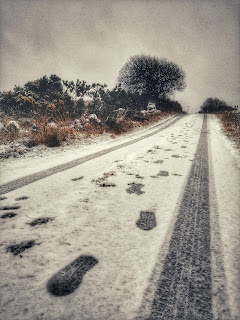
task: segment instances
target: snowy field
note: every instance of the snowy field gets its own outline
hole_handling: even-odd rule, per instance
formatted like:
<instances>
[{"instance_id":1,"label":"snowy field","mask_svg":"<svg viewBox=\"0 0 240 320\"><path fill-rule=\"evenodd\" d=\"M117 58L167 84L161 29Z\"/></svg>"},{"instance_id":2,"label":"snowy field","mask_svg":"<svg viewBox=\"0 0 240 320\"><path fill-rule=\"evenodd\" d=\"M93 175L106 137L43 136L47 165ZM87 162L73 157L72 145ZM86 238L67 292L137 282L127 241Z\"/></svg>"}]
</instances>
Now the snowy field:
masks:
<instances>
[{"instance_id":1,"label":"snowy field","mask_svg":"<svg viewBox=\"0 0 240 320\"><path fill-rule=\"evenodd\" d=\"M0 253L1 257L1 319L22 320L68 320L72 319L91 320L129 320L138 317L142 307L146 292L152 290L151 277L160 254L165 252L181 199L196 150L202 126L202 115L190 115L183 118L165 130L148 138L75 167L48 177L1 196L1 208L20 206L12 211L18 215L11 218L1 219ZM239 156L221 132L217 119L209 119L209 148L211 152L210 181L212 210L215 214L212 223L218 219L219 230L213 227L213 256L221 261L226 279L226 288L233 319L240 319L239 302L240 238L239 231ZM40 157L14 160L2 163L1 183L5 183L28 174L43 170L51 167L133 139L149 132L147 128L142 132L134 133L79 149L75 147ZM65 296L54 296L47 291L47 282L57 273L80 256L92 256L97 262L83 277L82 284L72 293ZM141 212L155 212L156 226L149 231L139 228L136 224L139 220ZM17 255L5 251L8 246L31 240L36 244ZM39 218L51 218L47 223L34 226L28 224ZM216 281L217 267L213 265L213 286L217 286ZM215 296L213 303L215 308L219 308L219 299ZM219 247L215 242L220 240ZM27 199L16 200L23 197Z\"/></svg>"}]
</instances>

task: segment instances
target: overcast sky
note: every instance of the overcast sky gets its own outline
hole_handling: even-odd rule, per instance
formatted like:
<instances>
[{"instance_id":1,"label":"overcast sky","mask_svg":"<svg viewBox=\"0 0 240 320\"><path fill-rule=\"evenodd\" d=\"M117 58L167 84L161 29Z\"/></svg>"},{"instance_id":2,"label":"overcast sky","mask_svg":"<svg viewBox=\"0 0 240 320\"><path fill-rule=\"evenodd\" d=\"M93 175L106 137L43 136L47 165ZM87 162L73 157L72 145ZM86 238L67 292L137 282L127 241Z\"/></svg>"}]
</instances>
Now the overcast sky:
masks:
<instances>
[{"instance_id":1,"label":"overcast sky","mask_svg":"<svg viewBox=\"0 0 240 320\"><path fill-rule=\"evenodd\" d=\"M0 44L1 49L0 91L13 89L14 85L21 85L30 80L34 80L45 75L56 74L63 79L73 80L77 79L108 84L110 89L114 86L119 72L130 56L137 54L144 54L166 58L182 67L186 74L187 89L180 93L176 93L173 98L178 100L184 107L190 106L193 113L198 110L200 106L207 97L217 97L224 100L229 104L240 105L240 47L239 28L240 0L179 0L173 1L167 0L55 0L0 0L1 6L0 21L1 19Z\"/></svg>"}]
</instances>

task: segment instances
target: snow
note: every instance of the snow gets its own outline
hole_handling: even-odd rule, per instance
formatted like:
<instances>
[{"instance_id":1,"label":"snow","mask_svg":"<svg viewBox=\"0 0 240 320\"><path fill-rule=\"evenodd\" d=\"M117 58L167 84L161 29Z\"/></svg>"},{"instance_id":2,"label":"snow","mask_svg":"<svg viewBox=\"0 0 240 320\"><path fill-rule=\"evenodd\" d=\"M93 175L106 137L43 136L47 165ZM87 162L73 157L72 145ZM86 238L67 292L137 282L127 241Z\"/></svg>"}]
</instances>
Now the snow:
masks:
<instances>
[{"instance_id":1,"label":"snow","mask_svg":"<svg viewBox=\"0 0 240 320\"><path fill-rule=\"evenodd\" d=\"M232 312L232 319L240 319L240 245L240 176L240 162L239 151L236 150L228 139L222 134L219 122L214 116L211 116L210 127L210 144L212 168L212 173L215 184L214 185L216 195L218 216L220 228L221 244L223 252L223 263L226 275L227 283L227 288L229 299L230 308Z\"/></svg>"},{"instance_id":2,"label":"snow","mask_svg":"<svg viewBox=\"0 0 240 320\"><path fill-rule=\"evenodd\" d=\"M68 170L48 177L6 194L7 199L0 201L1 206L18 204L22 207L15 212L19 214L11 219L1 219L0 224L1 228L0 251L2 264L1 269L2 315L3 319L20 320L44 319L49 320L69 319L93 320L97 319L122 320L134 319L142 305L143 299L160 252L164 246L180 200L196 150L202 124L202 115L190 115L181 119L174 125L155 135L131 145L92 160ZM218 196L237 178L233 166L226 167L225 159L220 159L219 152L226 150L217 148L213 139L211 146L214 151L213 162L217 169L215 176L216 184L220 183L217 191L222 228L224 248L230 291L234 288L234 283L237 267L233 252L237 250L237 220L236 207L229 211L229 202ZM128 141L149 131L146 130L102 143L70 150L34 159L28 158L17 160L19 164L12 162L4 163L4 170L9 169L8 174L3 173L3 181L6 182L22 176L120 143ZM56 297L49 294L46 289L47 281L56 273L81 255L89 255L95 257L99 262L84 276L82 284L70 296ZM136 225L141 211L154 211L158 225L150 231L140 230ZM6 252L6 246L27 240L35 240L37 245L24 251L21 258ZM108 182L114 182L115 187L101 187L94 181L110 171L116 173L106 178ZM143 184L142 190L146 193L140 195L127 193L126 190L132 182ZM46 224L32 227L26 223L42 217L50 217L55 219ZM223 139L215 122L211 129L215 140ZM169 176L156 176L160 171L167 171ZM14 199L27 195L29 199L18 201ZM223 162L226 175L220 178ZM232 307L237 302L233 293ZM233 169L234 177L227 176ZM84 177L76 181L71 180L80 176ZM236 204L234 193L231 201ZM233 192L237 193L237 183ZM233 270L233 279L229 279ZM163 159L162 163L155 162ZM229 236L229 227L232 232Z\"/></svg>"}]
</instances>

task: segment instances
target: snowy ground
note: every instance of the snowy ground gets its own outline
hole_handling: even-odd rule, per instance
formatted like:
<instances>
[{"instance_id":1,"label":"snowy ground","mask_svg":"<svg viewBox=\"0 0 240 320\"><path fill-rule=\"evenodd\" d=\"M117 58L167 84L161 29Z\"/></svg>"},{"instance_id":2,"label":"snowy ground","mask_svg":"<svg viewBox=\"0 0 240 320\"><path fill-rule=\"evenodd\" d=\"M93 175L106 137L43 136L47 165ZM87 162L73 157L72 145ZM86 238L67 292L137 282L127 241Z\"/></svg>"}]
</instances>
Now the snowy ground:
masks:
<instances>
[{"instance_id":1,"label":"snowy ground","mask_svg":"<svg viewBox=\"0 0 240 320\"><path fill-rule=\"evenodd\" d=\"M7 198L0 202L2 207L18 205L19 209L13 211L18 214L14 218L1 219L0 251L1 255L1 280L0 284L2 297L1 317L5 319L18 320L25 319L66 320L71 319L92 320L97 319L122 320L133 319L139 314L146 291L150 286L150 280L160 252L164 250L177 211L196 150L202 125L202 115L191 115L183 118L172 126L153 136L85 163L63 172L58 173L1 196ZM239 169L235 162L237 158L228 142L222 135L218 124L215 119L211 119L209 140L211 145L213 169L211 174L215 180L216 200L211 203L215 210L217 202L222 245L222 264L226 271L227 287L232 314L237 320L239 315L237 304L239 297L239 284L237 277L239 270L239 220L238 213ZM50 167L135 138L135 133L100 144L42 157L21 159L16 161L3 162L2 169L1 184L31 173ZM80 286L72 294L65 296L54 296L47 292L46 285L50 278L81 255L91 256L98 260L97 264L86 273ZM140 216L140 211L155 212L157 226L149 231L138 228L136 224ZM11 252L6 253L6 247L27 240L36 240L36 245L15 256ZM33 227L28 224L35 219L49 217L55 219L44 224ZM141 188L142 194L129 193L125 190L132 187L131 183L142 184ZM99 186L102 182L116 185L108 187ZM114 172L103 180L99 179L109 172ZM22 196L30 197L24 200L15 200ZM82 177L78 180L71 180Z\"/></svg>"},{"instance_id":2,"label":"snowy ground","mask_svg":"<svg viewBox=\"0 0 240 320\"><path fill-rule=\"evenodd\" d=\"M223 264L225 271L227 282L227 290L230 308L232 312L231 319L235 320L240 319L240 160L239 151L233 148L231 143L221 132L220 124L216 117L210 116L209 134L211 162L210 174L214 191L212 189L212 212L217 211L217 218L218 222L214 220L214 224L219 223L220 227L218 242L219 250L223 252L219 256L218 265ZM216 237L214 233L212 237Z\"/></svg>"}]
</instances>

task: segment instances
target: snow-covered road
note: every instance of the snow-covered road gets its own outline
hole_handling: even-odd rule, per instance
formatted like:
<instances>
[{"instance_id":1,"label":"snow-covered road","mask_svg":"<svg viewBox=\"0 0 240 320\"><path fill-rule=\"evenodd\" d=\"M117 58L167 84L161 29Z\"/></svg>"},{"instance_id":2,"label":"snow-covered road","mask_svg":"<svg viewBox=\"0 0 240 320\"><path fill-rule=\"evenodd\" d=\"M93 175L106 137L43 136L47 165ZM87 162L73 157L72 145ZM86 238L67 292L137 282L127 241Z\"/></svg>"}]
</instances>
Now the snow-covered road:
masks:
<instances>
[{"instance_id":1,"label":"snow-covered road","mask_svg":"<svg viewBox=\"0 0 240 320\"><path fill-rule=\"evenodd\" d=\"M0 251L1 255L1 318L14 320L27 319L63 320L78 319L84 320L171 319L190 319L187 306L181 314L184 298L192 284L201 291L192 290L196 297L190 299L191 319L240 319L240 283L239 279L240 263L239 246L240 242L239 191L239 157L221 132L217 119L208 116L203 127L203 115L192 115L184 117L165 129L142 139L137 139L150 131L134 134L104 143L105 149L136 139L133 143L82 163L67 170L59 172L1 195L1 213L9 217L1 219ZM12 162L8 167L11 172L8 177L4 173L2 183L6 184L25 175L56 166L53 158L45 157L38 166L38 158L21 162L19 168ZM180 284L170 280L171 289L177 302L173 311L163 314L164 308L172 303L165 292L159 293L169 277L181 278ZM198 256L194 253L191 235L198 239L201 257L205 271L196 276ZM15 256L6 250L9 246L21 243L25 241L26 249ZM78 159L80 151L75 151L61 158L57 164ZM103 149L103 145L93 145L82 152L81 156L86 156ZM176 260L168 259L169 254L174 257L173 243L181 244L181 251ZM180 234L176 227L183 224L179 241L176 235ZM188 200L188 211L183 210L183 202ZM175 269L172 275L168 270L169 262ZM192 220L190 205L197 214ZM201 301L203 297L207 299L201 312ZM179 263L184 268L186 274L179 272ZM187 224L192 228L198 232L188 231ZM30 225L41 222L40 218L45 218L42 224ZM188 274L187 282L182 281Z\"/></svg>"}]
</instances>

